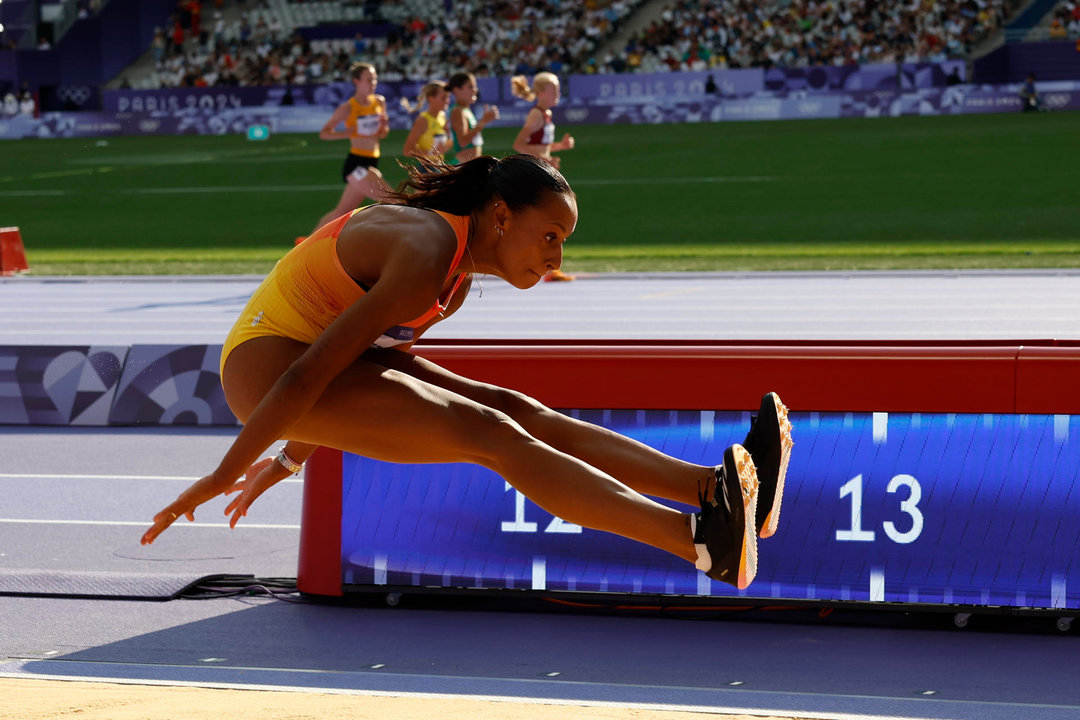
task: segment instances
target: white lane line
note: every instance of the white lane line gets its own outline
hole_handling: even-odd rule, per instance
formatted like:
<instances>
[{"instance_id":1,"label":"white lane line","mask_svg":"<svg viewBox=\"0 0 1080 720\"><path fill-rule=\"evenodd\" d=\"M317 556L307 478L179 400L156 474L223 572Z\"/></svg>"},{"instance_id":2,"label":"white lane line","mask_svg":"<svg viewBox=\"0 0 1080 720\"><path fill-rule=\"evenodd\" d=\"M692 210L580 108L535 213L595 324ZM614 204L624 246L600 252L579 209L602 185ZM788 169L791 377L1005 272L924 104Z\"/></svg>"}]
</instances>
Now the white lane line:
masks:
<instances>
[{"instance_id":1,"label":"white lane line","mask_svg":"<svg viewBox=\"0 0 1080 720\"><path fill-rule=\"evenodd\" d=\"M701 292L705 289L701 286L688 288L677 289L642 295L640 298L644 300L648 300L673 296L697 293Z\"/></svg>"},{"instance_id":2,"label":"white lane line","mask_svg":"<svg viewBox=\"0 0 1080 720\"><path fill-rule=\"evenodd\" d=\"M659 177L637 178L613 178L577 179L573 181L572 186L629 185L655 185L713 183L748 183L771 182L780 179L772 176L700 176L698 177Z\"/></svg>"},{"instance_id":3,"label":"white lane line","mask_svg":"<svg viewBox=\"0 0 1080 720\"><path fill-rule=\"evenodd\" d=\"M87 520L62 520L7 518L0 518L0 524L60 525L147 527L152 524L152 520L140 521L109 521ZM276 529L299 530L301 526L297 524L267 524L247 523L242 521L236 526L252 529ZM213 523L185 522L176 521L172 527L209 528L229 528L228 523Z\"/></svg>"},{"instance_id":4,"label":"white lane line","mask_svg":"<svg viewBox=\"0 0 1080 720\"><path fill-rule=\"evenodd\" d=\"M119 480L160 480L193 482L201 478L190 476L166 476L144 475L115 475L93 474L64 474L0 473L0 479L56 479ZM277 483L303 483L302 478L296 477L289 477Z\"/></svg>"},{"instance_id":5,"label":"white lane line","mask_svg":"<svg viewBox=\"0 0 1080 720\"><path fill-rule=\"evenodd\" d=\"M167 195L190 194L258 193L325 192L340 189L342 184L315 185L218 186L190 187L133 188L111 191L116 194L156 194ZM697 177L635 178L610 178L578 179L572 184L576 186L648 185L663 184L758 183L776 181L780 178L769 176L701 176ZM0 191L0 196L59 196L81 194L76 190L28 190L24 191ZM68 174L86 174L85 172L67 173Z\"/></svg>"},{"instance_id":6,"label":"white lane line","mask_svg":"<svg viewBox=\"0 0 1080 720\"><path fill-rule=\"evenodd\" d=\"M62 196L68 194L65 190L21 190L19 191L0 191L0 197L27 197L50 196Z\"/></svg>"},{"instance_id":7,"label":"white lane line","mask_svg":"<svg viewBox=\"0 0 1080 720\"><path fill-rule=\"evenodd\" d=\"M312 191L321 192L341 189L342 183L333 185L299 185L255 186L217 186L197 187L145 188L127 189L120 192L131 194L196 194L211 193L215 194L228 193L294 192Z\"/></svg>"}]
</instances>

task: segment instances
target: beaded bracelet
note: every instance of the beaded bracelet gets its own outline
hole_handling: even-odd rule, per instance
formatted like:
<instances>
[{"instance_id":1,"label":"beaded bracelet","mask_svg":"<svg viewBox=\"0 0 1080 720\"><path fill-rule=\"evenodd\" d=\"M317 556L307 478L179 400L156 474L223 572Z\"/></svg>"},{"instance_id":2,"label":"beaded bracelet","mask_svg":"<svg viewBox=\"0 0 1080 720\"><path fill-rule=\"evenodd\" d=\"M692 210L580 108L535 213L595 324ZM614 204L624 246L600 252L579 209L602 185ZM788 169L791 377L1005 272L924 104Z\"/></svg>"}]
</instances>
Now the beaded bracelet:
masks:
<instances>
[{"instance_id":1,"label":"beaded bracelet","mask_svg":"<svg viewBox=\"0 0 1080 720\"><path fill-rule=\"evenodd\" d=\"M287 453L284 447L282 447L275 459L282 466L294 474L298 473L303 469L303 464L295 462Z\"/></svg>"}]
</instances>

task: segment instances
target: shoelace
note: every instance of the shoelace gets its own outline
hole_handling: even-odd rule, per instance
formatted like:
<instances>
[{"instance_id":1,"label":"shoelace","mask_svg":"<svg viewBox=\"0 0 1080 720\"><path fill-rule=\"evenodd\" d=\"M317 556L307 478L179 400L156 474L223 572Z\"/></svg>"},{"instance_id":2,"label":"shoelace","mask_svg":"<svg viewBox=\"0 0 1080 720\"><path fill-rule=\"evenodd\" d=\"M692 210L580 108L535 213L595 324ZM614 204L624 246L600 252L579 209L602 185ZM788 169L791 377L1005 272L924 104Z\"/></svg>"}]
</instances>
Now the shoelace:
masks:
<instances>
[{"instance_id":1,"label":"shoelace","mask_svg":"<svg viewBox=\"0 0 1080 720\"><path fill-rule=\"evenodd\" d=\"M698 488L699 505L703 507L708 503L715 504L716 491L719 486L719 481L718 474L723 471L721 467L716 467L711 475L713 487L712 496L714 500L709 501L709 489L710 477L706 477L703 490L702 483L699 479Z\"/></svg>"}]
</instances>

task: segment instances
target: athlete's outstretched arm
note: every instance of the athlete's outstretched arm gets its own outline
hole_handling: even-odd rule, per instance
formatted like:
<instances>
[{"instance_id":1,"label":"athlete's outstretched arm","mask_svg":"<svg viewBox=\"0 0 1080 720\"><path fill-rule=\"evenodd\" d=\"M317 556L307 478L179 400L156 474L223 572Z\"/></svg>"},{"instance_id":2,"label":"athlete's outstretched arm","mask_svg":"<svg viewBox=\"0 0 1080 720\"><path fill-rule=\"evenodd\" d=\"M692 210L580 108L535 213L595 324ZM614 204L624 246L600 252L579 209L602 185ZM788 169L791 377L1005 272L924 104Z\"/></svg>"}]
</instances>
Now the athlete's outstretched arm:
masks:
<instances>
[{"instance_id":1,"label":"athlete's outstretched arm","mask_svg":"<svg viewBox=\"0 0 1080 720\"><path fill-rule=\"evenodd\" d=\"M422 116L417 116L403 145L403 154L410 157L416 157L419 155L415 148L417 142L427 129L428 121Z\"/></svg>"},{"instance_id":2,"label":"athlete's outstretched arm","mask_svg":"<svg viewBox=\"0 0 1080 720\"><path fill-rule=\"evenodd\" d=\"M193 521L195 508L232 488L236 480L256 463L259 455L277 439L288 436L288 430L296 420L308 413L331 381L362 354L385 329L422 314L438 299L447 270L437 249L441 245L452 247L453 231L436 215L415 219L377 225L365 232L372 239L373 255L382 257L381 268L371 290L346 309L278 379L247 419L239 434L214 472L200 479L154 517L154 525L143 535L142 544L149 544L181 515ZM417 248L429 248L430 252L418 252ZM417 242L418 237L427 239L426 243ZM443 242L430 242L437 237Z\"/></svg>"},{"instance_id":3,"label":"athlete's outstretched arm","mask_svg":"<svg viewBox=\"0 0 1080 720\"><path fill-rule=\"evenodd\" d=\"M352 134L349 129L338 130L336 129L340 124L344 122L348 114L348 104L344 103L337 108L320 131L319 138L323 140L337 140L350 138Z\"/></svg>"}]
</instances>

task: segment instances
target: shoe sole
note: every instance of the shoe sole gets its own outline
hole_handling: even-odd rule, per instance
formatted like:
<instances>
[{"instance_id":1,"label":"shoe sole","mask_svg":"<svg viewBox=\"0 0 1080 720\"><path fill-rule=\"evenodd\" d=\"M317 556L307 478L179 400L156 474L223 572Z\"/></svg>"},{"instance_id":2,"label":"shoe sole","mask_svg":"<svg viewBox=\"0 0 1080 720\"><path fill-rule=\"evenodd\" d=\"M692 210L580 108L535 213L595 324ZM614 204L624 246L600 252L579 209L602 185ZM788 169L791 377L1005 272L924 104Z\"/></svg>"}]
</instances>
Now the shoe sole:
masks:
<instances>
[{"instance_id":1,"label":"shoe sole","mask_svg":"<svg viewBox=\"0 0 1080 720\"><path fill-rule=\"evenodd\" d=\"M774 535L777 530L782 503L786 476L793 442L787 408L776 393L770 393L763 399L762 410L759 414L757 422L761 422L765 411L770 411L779 429L781 452L776 488L773 497L772 504L759 531L759 538L768 538Z\"/></svg>"},{"instance_id":2,"label":"shoe sole","mask_svg":"<svg viewBox=\"0 0 1080 720\"><path fill-rule=\"evenodd\" d=\"M758 480L755 466L749 452L743 446L736 444L732 446L733 461L739 485L739 495L742 499L744 512L744 529L737 583L737 589L744 589L750 585L756 575L757 567L757 534L755 524L758 493ZM735 489L729 487L729 492Z\"/></svg>"}]
</instances>

